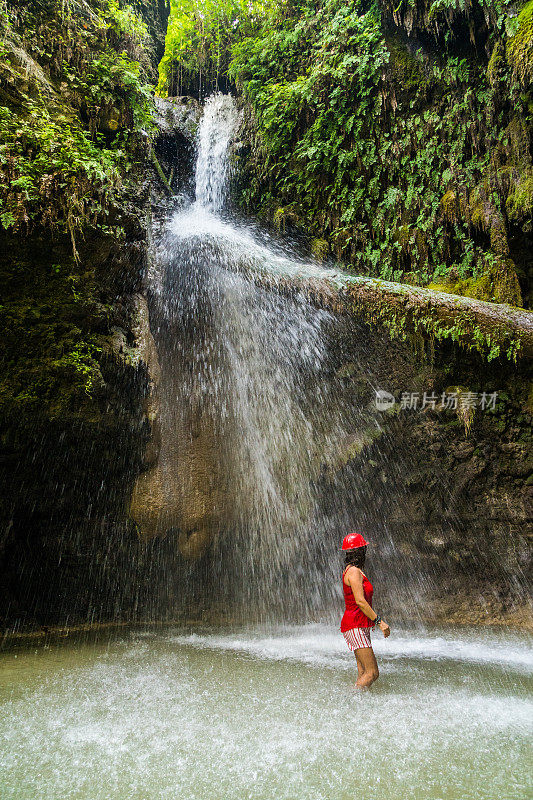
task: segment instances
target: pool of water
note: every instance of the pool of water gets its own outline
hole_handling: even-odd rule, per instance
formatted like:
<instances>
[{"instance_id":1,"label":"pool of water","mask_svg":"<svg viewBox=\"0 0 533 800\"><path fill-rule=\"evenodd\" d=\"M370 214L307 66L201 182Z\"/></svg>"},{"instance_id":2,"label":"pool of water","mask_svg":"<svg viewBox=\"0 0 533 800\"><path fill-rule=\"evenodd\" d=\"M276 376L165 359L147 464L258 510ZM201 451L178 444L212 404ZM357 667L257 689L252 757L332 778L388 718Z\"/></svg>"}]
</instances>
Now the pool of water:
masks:
<instances>
[{"instance_id":1,"label":"pool of water","mask_svg":"<svg viewBox=\"0 0 533 800\"><path fill-rule=\"evenodd\" d=\"M334 626L311 625L193 632L173 629L122 632L104 643L73 642L0 653L0 794L4 800L111 800L247 800L346 800L359 797L371 800L523 800L533 796L531 749L533 722L531 641L526 635L506 632L457 630L397 631L387 640L374 636L382 676L371 692L355 692L354 660Z\"/></svg>"}]
</instances>

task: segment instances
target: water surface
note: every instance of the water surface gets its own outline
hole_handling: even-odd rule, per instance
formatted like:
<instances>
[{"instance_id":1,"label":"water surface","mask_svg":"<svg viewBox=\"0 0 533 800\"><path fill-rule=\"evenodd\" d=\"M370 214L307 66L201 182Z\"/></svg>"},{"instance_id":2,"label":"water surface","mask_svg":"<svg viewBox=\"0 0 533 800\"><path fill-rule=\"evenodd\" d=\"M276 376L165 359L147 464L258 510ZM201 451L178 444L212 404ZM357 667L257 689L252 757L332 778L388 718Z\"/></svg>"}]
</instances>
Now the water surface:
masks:
<instances>
[{"instance_id":1,"label":"water surface","mask_svg":"<svg viewBox=\"0 0 533 800\"><path fill-rule=\"evenodd\" d=\"M359 796L369 800L496 800L524 800L532 795L530 743L533 721L531 668L533 661L527 637L516 633L443 630L395 632L388 640L374 636L382 675L377 685L368 693L354 692L354 661L334 625L195 631L171 629L123 633L102 644L68 642L44 648L3 653L0 657L0 788L3 799L133 800L223 798L227 800L342 800Z\"/></svg>"}]
</instances>

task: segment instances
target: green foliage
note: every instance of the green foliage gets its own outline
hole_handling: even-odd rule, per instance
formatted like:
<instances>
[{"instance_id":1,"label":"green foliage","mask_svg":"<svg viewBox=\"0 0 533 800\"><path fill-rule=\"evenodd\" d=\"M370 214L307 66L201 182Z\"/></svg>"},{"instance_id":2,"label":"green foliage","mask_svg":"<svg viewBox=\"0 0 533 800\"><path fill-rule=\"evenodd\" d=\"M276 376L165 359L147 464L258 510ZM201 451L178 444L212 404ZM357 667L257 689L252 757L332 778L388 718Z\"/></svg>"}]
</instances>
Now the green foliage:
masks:
<instances>
[{"instance_id":1,"label":"green foliage","mask_svg":"<svg viewBox=\"0 0 533 800\"><path fill-rule=\"evenodd\" d=\"M400 38L385 33L378 4L329 0L320 7L309 0L301 0L293 14L281 16L276 25L235 43L229 72L250 104L248 127L251 146L241 159L240 199L244 209L274 221L281 216L308 231L313 238L328 241L329 253L358 271L398 281L408 272L411 280L423 285L453 269L461 280L487 274L490 282L504 281L497 291L489 285L489 293L517 304L520 294L508 248L505 203L519 180L518 164L531 163L527 143L510 144L509 107L519 120L527 114L524 98L504 59L500 58L490 83L484 65L445 48L438 58L408 51ZM492 4L493 36L506 35L506 3ZM438 3L433 15L455 8L460 15L465 10L460 3ZM502 80L508 97L500 99ZM498 269L493 269L494 257L500 258Z\"/></svg>"},{"instance_id":2,"label":"green foliage","mask_svg":"<svg viewBox=\"0 0 533 800\"><path fill-rule=\"evenodd\" d=\"M146 26L129 5L121 7L117 0L96 0L90 2L50 0L42 4L30 4L24 11L8 4L0 20L0 74L10 76L10 90L2 96L4 105L0 106L0 222L4 228L28 227L38 222L69 231L76 256L75 233L87 225L105 225L110 202L120 189L123 174L128 170L128 136L131 131L141 128L150 129L152 114L151 92L144 79L143 45L147 36Z\"/></svg>"},{"instance_id":3,"label":"green foliage","mask_svg":"<svg viewBox=\"0 0 533 800\"><path fill-rule=\"evenodd\" d=\"M104 51L91 61L84 72L80 74L65 65L64 73L69 83L69 87L76 96L78 103L84 107L90 118L93 132L102 127L112 131L125 127L136 129L143 127L150 128L152 116L152 93L150 87L142 82L140 63L131 60L125 53L120 54Z\"/></svg>"},{"instance_id":4,"label":"green foliage","mask_svg":"<svg viewBox=\"0 0 533 800\"><path fill-rule=\"evenodd\" d=\"M148 37L148 30L146 25L143 21L137 14L130 4L122 8L119 4L118 0L107 0L107 4L102 15L104 23L110 28L114 30L117 35L129 37L135 43L141 47L146 41Z\"/></svg>"},{"instance_id":5,"label":"green foliage","mask_svg":"<svg viewBox=\"0 0 533 800\"><path fill-rule=\"evenodd\" d=\"M118 145L111 149L101 146L97 137L95 142L75 121L62 115L52 116L44 100L28 101L24 109L24 115L0 106L0 163L4 179L0 192L2 223L5 228L31 223L37 219L51 225L66 225L71 234L84 223L100 216L111 190L120 184L120 168L124 160L124 153Z\"/></svg>"},{"instance_id":6,"label":"green foliage","mask_svg":"<svg viewBox=\"0 0 533 800\"><path fill-rule=\"evenodd\" d=\"M159 67L159 80L157 91L160 96L189 93L201 95L218 86L219 80L225 77L229 61L232 44L251 32L260 21L264 22L273 6L273 0L172 0L165 44L165 53Z\"/></svg>"},{"instance_id":7,"label":"green foliage","mask_svg":"<svg viewBox=\"0 0 533 800\"><path fill-rule=\"evenodd\" d=\"M99 363L95 360L95 356L103 350L92 342L84 341L77 345L69 352L56 361L52 362L52 366L57 370L73 371L77 379L81 384L86 395L92 397L96 377L100 377Z\"/></svg>"}]
</instances>

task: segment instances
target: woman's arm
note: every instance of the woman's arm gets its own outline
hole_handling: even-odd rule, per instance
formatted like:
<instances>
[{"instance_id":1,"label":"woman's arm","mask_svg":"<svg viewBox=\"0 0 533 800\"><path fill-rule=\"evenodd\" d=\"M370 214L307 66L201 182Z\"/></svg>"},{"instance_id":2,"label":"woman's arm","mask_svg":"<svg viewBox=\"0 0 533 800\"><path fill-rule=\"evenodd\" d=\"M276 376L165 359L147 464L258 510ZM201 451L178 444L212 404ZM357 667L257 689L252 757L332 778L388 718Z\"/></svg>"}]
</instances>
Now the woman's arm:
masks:
<instances>
[{"instance_id":1,"label":"woman's arm","mask_svg":"<svg viewBox=\"0 0 533 800\"><path fill-rule=\"evenodd\" d=\"M363 575L360 569L352 566L347 572L345 577L352 589L355 601L363 613L373 622L378 616L364 597L363 582ZM390 627L383 619L378 625L386 638L390 633Z\"/></svg>"}]
</instances>

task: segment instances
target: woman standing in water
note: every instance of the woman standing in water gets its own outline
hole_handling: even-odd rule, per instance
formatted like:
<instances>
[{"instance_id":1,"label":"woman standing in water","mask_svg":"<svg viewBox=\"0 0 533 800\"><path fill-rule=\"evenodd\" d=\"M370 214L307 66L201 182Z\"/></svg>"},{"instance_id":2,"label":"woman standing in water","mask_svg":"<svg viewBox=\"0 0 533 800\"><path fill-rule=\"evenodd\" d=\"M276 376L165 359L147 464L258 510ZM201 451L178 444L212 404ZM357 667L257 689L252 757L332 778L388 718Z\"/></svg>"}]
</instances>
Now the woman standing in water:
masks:
<instances>
[{"instance_id":1,"label":"woman standing in water","mask_svg":"<svg viewBox=\"0 0 533 800\"><path fill-rule=\"evenodd\" d=\"M357 687L368 688L379 676L379 671L371 643L370 628L378 625L386 638L391 634L389 626L372 608L373 586L363 572L365 562L367 542L360 533L350 533L343 539L342 550L346 551L345 566L342 577L345 605L345 610L341 623L341 631L349 647L355 654L358 671Z\"/></svg>"}]
</instances>

